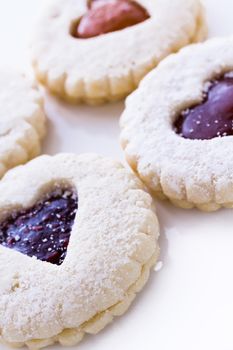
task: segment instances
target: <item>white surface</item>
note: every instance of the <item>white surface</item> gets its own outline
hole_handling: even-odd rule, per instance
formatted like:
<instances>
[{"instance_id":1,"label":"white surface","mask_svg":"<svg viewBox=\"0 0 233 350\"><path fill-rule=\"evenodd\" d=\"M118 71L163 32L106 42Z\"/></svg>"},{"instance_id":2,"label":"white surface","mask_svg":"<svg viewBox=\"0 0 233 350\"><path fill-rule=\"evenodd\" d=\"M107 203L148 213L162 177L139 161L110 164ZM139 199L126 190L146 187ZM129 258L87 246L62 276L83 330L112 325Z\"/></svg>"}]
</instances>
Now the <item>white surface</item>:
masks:
<instances>
[{"instance_id":1,"label":"white surface","mask_svg":"<svg viewBox=\"0 0 233 350\"><path fill-rule=\"evenodd\" d=\"M153 272L149 283L126 315L118 319L104 331L95 337L88 337L78 346L79 350L142 350L188 350L233 350L233 251L233 212L229 210L224 210L211 214L204 214L197 211L186 211L177 209L166 203L158 203L158 212L162 228L161 245L162 249L161 258L163 265L162 269L157 273ZM45 144L45 152L54 153L61 151L83 152L93 151L123 159L123 155L118 144L118 118L123 108L123 103L96 108L84 107L74 107L67 109L66 105L62 105L51 99L47 99L47 110L50 121L49 126L49 132ZM0 40L1 44L0 65L11 64L20 68L27 63L26 48L39 10L48 4L48 0L0 0ZM206 0L210 26L210 35L223 35L233 33L233 24L232 20L233 6L232 0ZM61 348L55 345L52 350ZM8 349L0 345L1 350Z\"/></svg>"}]
</instances>

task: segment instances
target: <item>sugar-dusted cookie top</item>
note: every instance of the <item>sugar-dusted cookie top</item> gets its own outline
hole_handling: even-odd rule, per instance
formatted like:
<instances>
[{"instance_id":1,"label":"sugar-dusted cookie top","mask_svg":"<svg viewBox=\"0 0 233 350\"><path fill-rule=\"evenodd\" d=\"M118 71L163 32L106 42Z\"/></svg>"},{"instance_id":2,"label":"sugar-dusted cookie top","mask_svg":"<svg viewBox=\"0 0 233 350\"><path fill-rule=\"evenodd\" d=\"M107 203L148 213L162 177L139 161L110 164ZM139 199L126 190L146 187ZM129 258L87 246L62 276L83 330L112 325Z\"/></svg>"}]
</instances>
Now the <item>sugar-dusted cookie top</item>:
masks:
<instances>
[{"instance_id":1,"label":"sugar-dusted cookie top","mask_svg":"<svg viewBox=\"0 0 233 350\"><path fill-rule=\"evenodd\" d=\"M7 170L13 167L23 163L36 156L40 153L41 140L45 133L45 114L44 114L42 97L34 82L24 75L17 72L1 69L0 78L0 177L2 177Z\"/></svg>"},{"instance_id":2,"label":"sugar-dusted cookie top","mask_svg":"<svg viewBox=\"0 0 233 350\"><path fill-rule=\"evenodd\" d=\"M158 254L158 225L156 216L152 210L152 199L144 190L139 180L119 163L96 155L83 155L61 154L53 157L42 156L21 167L11 170L0 183L0 318L1 340L10 344L27 345L31 348L39 348L53 343L57 341L64 345L70 345L78 343L86 333L97 333L116 316L124 313L138 292L148 279L150 269L156 261Z\"/></svg>"},{"instance_id":3,"label":"sugar-dusted cookie top","mask_svg":"<svg viewBox=\"0 0 233 350\"><path fill-rule=\"evenodd\" d=\"M33 64L37 78L42 83L53 93L74 102L83 101L94 104L123 98L136 88L141 79L167 55L192 42L198 41L204 38L206 34L206 24L203 9L199 0L140 0L136 1L126 0L56 0L38 25L38 31L33 43Z\"/></svg>"}]
</instances>

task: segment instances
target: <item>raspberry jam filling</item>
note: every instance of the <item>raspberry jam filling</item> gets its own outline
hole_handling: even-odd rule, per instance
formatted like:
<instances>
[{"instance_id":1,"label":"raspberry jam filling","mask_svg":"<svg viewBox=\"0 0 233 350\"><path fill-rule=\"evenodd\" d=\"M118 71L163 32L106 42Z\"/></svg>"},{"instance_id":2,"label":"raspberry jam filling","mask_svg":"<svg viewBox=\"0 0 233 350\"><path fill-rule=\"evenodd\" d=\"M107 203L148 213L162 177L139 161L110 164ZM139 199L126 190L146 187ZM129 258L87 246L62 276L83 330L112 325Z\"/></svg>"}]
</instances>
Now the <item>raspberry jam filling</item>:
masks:
<instances>
[{"instance_id":1,"label":"raspberry jam filling","mask_svg":"<svg viewBox=\"0 0 233 350\"><path fill-rule=\"evenodd\" d=\"M56 188L53 192L49 193L44 199L38 202L31 208L19 211L12 214L0 223L0 244L8 248L16 250L21 253L56 265L61 265L65 258L72 228L78 207L78 202L77 195L70 189L66 189Z\"/></svg>"},{"instance_id":2,"label":"raspberry jam filling","mask_svg":"<svg viewBox=\"0 0 233 350\"><path fill-rule=\"evenodd\" d=\"M140 23L144 21L150 17L147 11L139 4L134 1L130 0L92 0L89 4L89 10L81 19L72 31L74 37L85 39L120 30Z\"/></svg>"},{"instance_id":3,"label":"raspberry jam filling","mask_svg":"<svg viewBox=\"0 0 233 350\"><path fill-rule=\"evenodd\" d=\"M233 135L233 73L227 73L222 78L210 82L208 89L204 94L204 98L202 103L187 110L183 111L174 125L175 132L184 138L191 139L198 139L202 140L215 138L216 137L220 137Z\"/></svg>"}]
</instances>

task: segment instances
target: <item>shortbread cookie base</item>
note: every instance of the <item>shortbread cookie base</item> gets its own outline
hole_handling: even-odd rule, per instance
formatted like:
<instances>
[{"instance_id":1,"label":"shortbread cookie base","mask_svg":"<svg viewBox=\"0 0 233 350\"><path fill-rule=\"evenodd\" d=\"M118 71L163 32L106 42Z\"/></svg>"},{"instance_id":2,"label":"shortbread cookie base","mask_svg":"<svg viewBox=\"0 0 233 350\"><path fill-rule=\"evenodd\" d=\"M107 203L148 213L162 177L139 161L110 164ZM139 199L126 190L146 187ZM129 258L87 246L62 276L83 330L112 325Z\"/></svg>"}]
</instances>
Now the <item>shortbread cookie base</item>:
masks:
<instances>
[{"instance_id":1,"label":"shortbread cookie base","mask_svg":"<svg viewBox=\"0 0 233 350\"><path fill-rule=\"evenodd\" d=\"M123 315L128 309L131 305L135 298L137 293L138 293L142 290L149 278L150 270L155 266L159 256L159 247L157 247L157 251L147 263L142 267L142 271L141 276L137 282L128 290L125 297L122 301L92 318L92 319L86 322L78 328L74 329L66 329L61 333L56 336L46 339L36 340L32 340L28 342L24 343L8 343L4 342L4 344L14 348L20 348L26 346L31 350L38 350L54 344L59 343L63 346L74 346L81 342L84 336L88 334L95 335L105 328L109 324L112 322L114 317L119 317Z\"/></svg>"},{"instance_id":2,"label":"shortbread cookie base","mask_svg":"<svg viewBox=\"0 0 233 350\"><path fill-rule=\"evenodd\" d=\"M0 154L0 178L10 169L20 164L25 163L39 154L41 149L41 141L45 134L46 126L46 120L44 112L42 95L37 88L35 82L26 77L18 72L2 71L0 75Z\"/></svg>"},{"instance_id":3,"label":"shortbread cookie base","mask_svg":"<svg viewBox=\"0 0 233 350\"><path fill-rule=\"evenodd\" d=\"M63 345L70 345L78 343L86 333L95 334L112 321L113 317L124 313L131 303L137 293L143 286L148 278L150 269L156 261L159 253L158 241L159 231L158 220L152 209L152 198L144 191L144 187L138 178L124 168L120 163L95 155L83 155L61 154L53 157L45 156L37 158L25 165L9 171L0 183L0 219L8 215L15 208L32 206L42 195L61 183L72 185L78 196L78 210L72 230L66 258L62 265L58 266L34 259L0 245L0 266L4 272L6 266L9 271L7 275L0 273L0 321L1 341L14 346L26 345L34 350L59 341ZM69 290L70 298L65 297ZM15 309L17 309L17 318L15 318Z\"/></svg>"},{"instance_id":4,"label":"shortbread cookie base","mask_svg":"<svg viewBox=\"0 0 233 350\"><path fill-rule=\"evenodd\" d=\"M193 203L188 201L184 199L179 199L170 197L165 195L162 189L162 187L160 183L158 186L158 182L156 187L161 189L156 191L152 188L154 188L153 184L151 184L151 177L145 178L144 178L138 173L136 164L135 163L130 161L129 157L127 157L127 160L132 169L138 175L147 186L150 186L150 188L152 196L162 201L169 201L175 206L179 208L186 209L191 209L195 208L200 210L204 212L213 212L218 210L222 208L226 208L229 209L233 208L233 202L228 202L219 204L219 203L212 202L206 203ZM124 144L122 141L122 147L124 150Z\"/></svg>"},{"instance_id":5,"label":"shortbread cookie base","mask_svg":"<svg viewBox=\"0 0 233 350\"><path fill-rule=\"evenodd\" d=\"M228 201L221 203L212 202L200 203L196 203L189 201L184 198L182 199L174 198L171 196L165 195L165 193L170 191L169 186L166 190L164 183L162 186L158 174L152 174L149 176L144 176L138 172L138 164L135 156L134 158L126 152L126 158L128 163L132 169L150 189L152 195L160 200L164 201L168 200L175 206L179 208L186 209L191 209L195 208L200 210L204 212L213 212L218 210L222 208L226 208L229 209L233 208L233 202ZM126 150L127 142L122 138L121 143L123 150ZM232 192L231 185L228 190L230 193ZM156 179L156 190L154 182ZM223 197L220 199L223 200Z\"/></svg>"},{"instance_id":6,"label":"shortbread cookie base","mask_svg":"<svg viewBox=\"0 0 233 350\"><path fill-rule=\"evenodd\" d=\"M45 18L40 26L40 30L33 46L33 67L38 81L47 87L51 93L71 103L84 103L95 105L121 100L136 89L142 78L169 54L177 51L184 46L205 39L207 34L207 28L204 9L198 0L175 0L171 10L171 0L143 0L137 0L152 14L150 19L136 26L117 32L90 39L83 44L82 40L70 38L66 28L68 24L72 22L75 10L74 2L59 0L51 11L51 15ZM80 14L84 14L87 0L80 0L80 4L75 11ZM65 52L70 52L77 57L63 56ZM91 62L89 61L88 44L91 52ZM130 53L128 45L131 41ZM140 45L140 55L137 49ZM82 63L78 60L82 56ZM62 15L63 11L68 13ZM59 26L56 25L59 20Z\"/></svg>"},{"instance_id":7,"label":"shortbread cookie base","mask_svg":"<svg viewBox=\"0 0 233 350\"><path fill-rule=\"evenodd\" d=\"M125 152L126 158L131 167L158 198L168 199L175 205L187 209L195 207L203 211L216 211L222 207L233 208L233 192L232 169L233 159L231 149L233 145L232 136L221 137L208 140L191 140L183 138L175 133L172 126L175 118L184 110L201 102L206 83L233 70L232 60L233 56L232 44L233 40L230 36L229 38L215 38L201 44L192 45L167 58L152 72L143 80L138 90L129 97L126 102L126 109L121 118L121 143Z\"/></svg>"},{"instance_id":8,"label":"shortbread cookie base","mask_svg":"<svg viewBox=\"0 0 233 350\"><path fill-rule=\"evenodd\" d=\"M202 211L207 212L213 212L218 210L221 208L229 208L227 209L233 208L233 203L226 203L221 205L213 202L202 204L196 204L189 202L185 200L180 200L166 197L162 192L152 192L154 196L161 200L168 200L175 206L184 209L191 209L196 208Z\"/></svg>"}]
</instances>

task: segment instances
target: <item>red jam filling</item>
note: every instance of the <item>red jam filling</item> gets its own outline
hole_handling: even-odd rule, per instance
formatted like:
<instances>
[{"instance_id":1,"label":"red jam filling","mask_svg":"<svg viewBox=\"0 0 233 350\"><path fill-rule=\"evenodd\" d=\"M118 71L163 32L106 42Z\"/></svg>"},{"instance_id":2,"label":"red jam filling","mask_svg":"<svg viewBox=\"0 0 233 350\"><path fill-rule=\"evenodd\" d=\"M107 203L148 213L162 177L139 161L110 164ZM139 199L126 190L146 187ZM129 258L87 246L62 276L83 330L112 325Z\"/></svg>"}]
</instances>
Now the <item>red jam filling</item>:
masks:
<instances>
[{"instance_id":1,"label":"red jam filling","mask_svg":"<svg viewBox=\"0 0 233 350\"><path fill-rule=\"evenodd\" d=\"M130 0L93 0L90 4L89 11L82 17L74 31L74 37L85 39L95 37L99 35L121 30L128 27L138 24L144 21L150 17L147 11L139 4L134 1Z\"/></svg>"}]
</instances>

